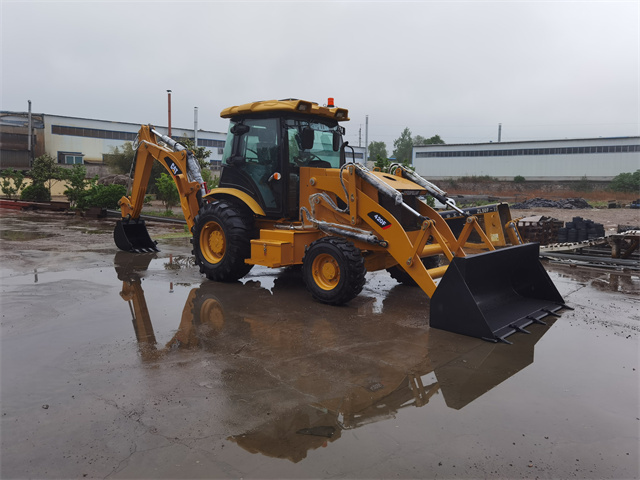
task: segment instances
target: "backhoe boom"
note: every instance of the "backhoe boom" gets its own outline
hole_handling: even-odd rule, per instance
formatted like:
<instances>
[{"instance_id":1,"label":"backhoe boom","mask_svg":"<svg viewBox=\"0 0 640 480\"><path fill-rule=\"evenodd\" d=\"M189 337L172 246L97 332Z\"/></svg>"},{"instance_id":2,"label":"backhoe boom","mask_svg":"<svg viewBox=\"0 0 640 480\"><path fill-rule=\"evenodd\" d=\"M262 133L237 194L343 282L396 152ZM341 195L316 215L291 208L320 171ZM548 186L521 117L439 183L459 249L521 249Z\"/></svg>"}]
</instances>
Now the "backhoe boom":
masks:
<instances>
[{"instance_id":1,"label":"backhoe boom","mask_svg":"<svg viewBox=\"0 0 640 480\"><path fill-rule=\"evenodd\" d=\"M199 210L202 196L206 193L198 164L193 154L183 146L172 139L157 132L149 125L141 127L138 133L138 145L134 158L134 168L133 183L130 195L122 197L119 202L122 219L118 223L114 232L114 236L117 246L123 250L132 251L140 251L157 250L155 243L150 238L144 225L144 221L139 218L142 210L153 164L156 160L164 167L175 182L179 195L182 210L190 230L194 225L194 220ZM173 148L160 144L158 137L165 144Z\"/></svg>"}]
</instances>

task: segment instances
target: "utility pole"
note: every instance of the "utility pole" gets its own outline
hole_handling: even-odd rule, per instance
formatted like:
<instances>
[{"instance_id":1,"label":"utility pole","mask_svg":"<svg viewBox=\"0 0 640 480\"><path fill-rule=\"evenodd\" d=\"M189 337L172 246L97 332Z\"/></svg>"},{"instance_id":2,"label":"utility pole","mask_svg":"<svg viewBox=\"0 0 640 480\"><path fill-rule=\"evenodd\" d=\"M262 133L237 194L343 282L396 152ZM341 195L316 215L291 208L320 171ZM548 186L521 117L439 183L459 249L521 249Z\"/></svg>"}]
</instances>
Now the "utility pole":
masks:
<instances>
[{"instance_id":1,"label":"utility pole","mask_svg":"<svg viewBox=\"0 0 640 480\"><path fill-rule=\"evenodd\" d=\"M28 155L29 165L33 167L33 158L32 133L32 119L31 100L28 100Z\"/></svg>"},{"instance_id":2,"label":"utility pole","mask_svg":"<svg viewBox=\"0 0 640 480\"><path fill-rule=\"evenodd\" d=\"M168 136L171 137L171 94L172 90L167 90L168 96Z\"/></svg>"},{"instance_id":3,"label":"utility pole","mask_svg":"<svg viewBox=\"0 0 640 480\"><path fill-rule=\"evenodd\" d=\"M197 148L198 146L198 107L194 107L194 147Z\"/></svg>"},{"instance_id":4,"label":"utility pole","mask_svg":"<svg viewBox=\"0 0 640 480\"><path fill-rule=\"evenodd\" d=\"M365 157L364 161L365 167L368 160L368 129L369 117L370 116L366 115L365 132Z\"/></svg>"}]
</instances>

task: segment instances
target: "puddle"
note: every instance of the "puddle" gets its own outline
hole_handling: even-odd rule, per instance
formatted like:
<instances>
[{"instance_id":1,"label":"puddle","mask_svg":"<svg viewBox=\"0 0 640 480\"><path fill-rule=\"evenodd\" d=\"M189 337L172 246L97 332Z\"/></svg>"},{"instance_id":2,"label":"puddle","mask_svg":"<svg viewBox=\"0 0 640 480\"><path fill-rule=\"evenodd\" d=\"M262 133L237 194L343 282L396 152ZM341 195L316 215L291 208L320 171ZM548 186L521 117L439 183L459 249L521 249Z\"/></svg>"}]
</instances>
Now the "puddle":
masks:
<instances>
[{"instance_id":1,"label":"puddle","mask_svg":"<svg viewBox=\"0 0 640 480\"><path fill-rule=\"evenodd\" d=\"M0 230L0 239L4 240L13 241L26 241L54 237L59 234L34 231L10 230Z\"/></svg>"},{"instance_id":2,"label":"puddle","mask_svg":"<svg viewBox=\"0 0 640 480\"><path fill-rule=\"evenodd\" d=\"M562 311L561 317L509 337L513 345L498 344L428 328L429 301L419 289L398 285L383 271L369 274L363 293L343 308L314 303L304 286L299 270L255 268L240 283L213 283L201 277L182 239L163 240L161 253L135 255L98 245L93 252L25 252L28 268L19 262L2 278L1 373L3 476L50 478L97 477L130 478L253 478L450 478L525 477L638 478L638 343L640 320L637 311L638 277L630 274L551 268L551 278L574 311Z\"/></svg>"}]
</instances>

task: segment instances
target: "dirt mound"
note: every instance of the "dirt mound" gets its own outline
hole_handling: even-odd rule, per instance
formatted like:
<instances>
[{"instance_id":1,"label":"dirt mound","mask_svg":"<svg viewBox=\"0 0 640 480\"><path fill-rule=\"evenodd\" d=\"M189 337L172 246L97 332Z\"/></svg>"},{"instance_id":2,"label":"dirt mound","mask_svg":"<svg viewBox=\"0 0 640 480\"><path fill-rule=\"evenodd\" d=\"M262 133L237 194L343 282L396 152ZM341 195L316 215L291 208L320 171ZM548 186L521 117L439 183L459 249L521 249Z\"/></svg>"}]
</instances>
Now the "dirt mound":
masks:
<instances>
[{"instance_id":1,"label":"dirt mound","mask_svg":"<svg viewBox=\"0 0 640 480\"><path fill-rule=\"evenodd\" d=\"M517 209L544 208L575 209L590 209L592 208L586 200L582 198L571 198L556 200L545 199L537 197L526 201L512 204L511 208Z\"/></svg>"}]
</instances>

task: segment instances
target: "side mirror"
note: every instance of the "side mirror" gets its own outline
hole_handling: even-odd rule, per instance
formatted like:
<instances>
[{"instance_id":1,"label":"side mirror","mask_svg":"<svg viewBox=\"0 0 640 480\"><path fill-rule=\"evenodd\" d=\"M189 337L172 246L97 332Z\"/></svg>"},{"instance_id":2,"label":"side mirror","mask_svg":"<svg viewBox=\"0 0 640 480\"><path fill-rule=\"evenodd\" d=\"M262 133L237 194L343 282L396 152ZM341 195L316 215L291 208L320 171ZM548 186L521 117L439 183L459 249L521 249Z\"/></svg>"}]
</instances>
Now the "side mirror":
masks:
<instances>
[{"instance_id":1,"label":"side mirror","mask_svg":"<svg viewBox=\"0 0 640 480\"><path fill-rule=\"evenodd\" d=\"M309 150L313 147L314 141L314 130L310 128L304 128L302 131L302 144L301 146L303 150Z\"/></svg>"},{"instance_id":2,"label":"side mirror","mask_svg":"<svg viewBox=\"0 0 640 480\"><path fill-rule=\"evenodd\" d=\"M231 127L230 131L233 135L240 136L241 136L247 133L250 129L250 127L246 125L239 123L238 123Z\"/></svg>"},{"instance_id":3,"label":"side mirror","mask_svg":"<svg viewBox=\"0 0 640 480\"><path fill-rule=\"evenodd\" d=\"M334 131L333 134L333 142L332 147L334 152L338 152L340 149L342 142L342 137L339 133Z\"/></svg>"}]
</instances>

